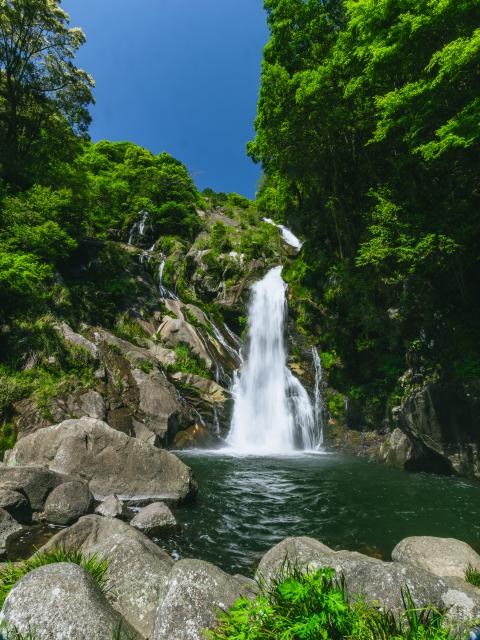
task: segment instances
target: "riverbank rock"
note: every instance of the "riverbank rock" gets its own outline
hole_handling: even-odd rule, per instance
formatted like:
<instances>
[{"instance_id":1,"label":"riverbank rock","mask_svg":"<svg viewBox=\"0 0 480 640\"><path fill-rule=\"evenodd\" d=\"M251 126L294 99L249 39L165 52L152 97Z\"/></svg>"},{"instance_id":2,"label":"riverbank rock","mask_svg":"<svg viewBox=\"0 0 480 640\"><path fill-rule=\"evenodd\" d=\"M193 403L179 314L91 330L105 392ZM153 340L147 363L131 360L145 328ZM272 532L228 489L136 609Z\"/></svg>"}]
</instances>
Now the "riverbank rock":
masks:
<instances>
[{"instance_id":1,"label":"riverbank rock","mask_svg":"<svg viewBox=\"0 0 480 640\"><path fill-rule=\"evenodd\" d=\"M19 491L12 490L7 488L0 488L0 509L4 509L6 511L16 520L24 524L31 522L32 513L30 503L27 497Z\"/></svg>"},{"instance_id":2,"label":"riverbank rock","mask_svg":"<svg viewBox=\"0 0 480 640\"><path fill-rule=\"evenodd\" d=\"M168 591L158 610L152 640L204 640L204 630L212 627L216 620L216 614L219 609L228 609L236 600L242 596L250 597L255 595L255 583L227 574L212 564L199 560L179 560L173 567L168 584Z\"/></svg>"},{"instance_id":3,"label":"riverbank rock","mask_svg":"<svg viewBox=\"0 0 480 640\"><path fill-rule=\"evenodd\" d=\"M76 521L82 516L90 512L93 506L93 496L88 485L85 481L79 479L65 482L56 487L49 495L46 501L43 516L50 523L61 525L69 525Z\"/></svg>"},{"instance_id":4,"label":"riverbank rock","mask_svg":"<svg viewBox=\"0 0 480 640\"><path fill-rule=\"evenodd\" d=\"M467 543L451 538L442 538L426 536L404 538L392 551L392 560L422 568L438 576L450 576L465 579L465 573L468 565L480 571L480 556Z\"/></svg>"},{"instance_id":5,"label":"riverbank rock","mask_svg":"<svg viewBox=\"0 0 480 640\"><path fill-rule=\"evenodd\" d=\"M95 509L95 513L102 516L107 517L116 518L114 517L123 518L126 514L126 508L123 502L115 495L110 495L103 500Z\"/></svg>"},{"instance_id":6,"label":"riverbank rock","mask_svg":"<svg viewBox=\"0 0 480 640\"><path fill-rule=\"evenodd\" d=\"M4 556L8 550L8 545L12 538L16 537L23 529L23 526L18 523L6 510L0 508L0 558Z\"/></svg>"},{"instance_id":7,"label":"riverbank rock","mask_svg":"<svg viewBox=\"0 0 480 640\"><path fill-rule=\"evenodd\" d=\"M87 555L95 554L99 557L110 559L107 574L109 581L109 587L106 596L113 607L145 638L151 637L157 609L162 602L167 592L167 585L170 572L174 563L171 557L139 531L126 523L114 518L106 518L96 515L89 515L82 518L74 525L57 533L39 552L46 551L53 548L64 548L68 550L79 548Z\"/></svg>"},{"instance_id":8,"label":"riverbank rock","mask_svg":"<svg viewBox=\"0 0 480 640\"><path fill-rule=\"evenodd\" d=\"M288 538L271 549L262 559L256 575L268 581L281 570L286 561L294 565L313 570L324 567L330 567L336 570L337 574L345 577L349 593L354 597L360 597L370 603L381 606L396 612L403 611L402 589L408 587L415 603L420 607L433 606L440 610L455 606L455 623L461 627L472 621L472 611L475 617L480 615L480 590L475 597L468 585L462 590L457 581L452 583L452 578L441 578L422 568L398 562L385 562L356 552L344 551L334 551L313 538L303 537L299 538Z\"/></svg>"},{"instance_id":9,"label":"riverbank rock","mask_svg":"<svg viewBox=\"0 0 480 640\"><path fill-rule=\"evenodd\" d=\"M134 631L110 605L90 574L80 566L68 563L57 563L41 567L30 572L15 584L5 601L0 617L1 622L16 629L20 633L27 634L33 631L37 640L103 640L110 639L116 630L120 630L119 637L126 640L140 637Z\"/></svg>"},{"instance_id":10,"label":"riverbank rock","mask_svg":"<svg viewBox=\"0 0 480 640\"><path fill-rule=\"evenodd\" d=\"M80 476L88 481L91 490L97 500L112 494L134 501L148 501L163 500L174 503L182 502L196 493L196 486L191 470L173 454L156 448L111 428L104 422L90 418L82 418L78 420L68 420L56 425L42 429L25 437L17 443L8 458L8 465L28 464L46 465L53 472Z\"/></svg>"},{"instance_id":11,"label":"riverbank rock","mask_svg":"<svg viewBox=\"0 0 480 640\"><path fill-rule=\"evenodd\" d=\"M135 527L147 535L152 536L160 535L177 527L177 523L175 518L168 506L161 502L159 503L153 503L141 509L130 522L131 526Z\"/></svg>"},{"instance_id":12,"label":"riverbank rock","mask_svg":"<svg viewBox=\"0 0 480 640\"><path fill-rule=\"evenodd\" d=\"M20 464L14 466L0 465L0 488L8 489L14 491L20 492L26 496L33 511L43 511L46 499L51 491L63 482L65 478L43 466L26 466Z\"/></svg>"}]
</instances>

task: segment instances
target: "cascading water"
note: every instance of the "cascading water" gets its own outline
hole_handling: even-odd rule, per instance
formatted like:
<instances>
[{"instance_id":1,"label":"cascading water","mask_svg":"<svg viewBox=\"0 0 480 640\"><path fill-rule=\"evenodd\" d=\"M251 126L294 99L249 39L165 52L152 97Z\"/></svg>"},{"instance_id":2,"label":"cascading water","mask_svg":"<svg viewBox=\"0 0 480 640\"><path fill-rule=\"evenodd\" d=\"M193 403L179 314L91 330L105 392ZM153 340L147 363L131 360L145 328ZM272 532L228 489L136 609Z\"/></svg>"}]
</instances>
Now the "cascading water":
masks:
<instances>
[{"instance_id":1,"label":"cascading water","mask_svg":"<svg viewBox=\"0 0 480 640\"><path fill-rule=\"evenodd\" d=\"M314 413L318 435L318 447L322 447L324 440L324 436L325 416L326 410L322 392L323 378L323 372L321 360L318 352L316 348L312 346L312 356L315 373L314 396Z\"/></svg>"},{"instance_id":2,"label":"cascading water","mask_svg":"<svg viewBox=\"0 0 480 640\"><path fill-rule=\"evenodd\" d=\"M132 227L129 235L128 244L132 245L135 238L142 239L145 232L145 228L148 217L148 211L145 210L141 212L141 216L140 220L134 223Z\"/></svg>"},{"instance_id":3,"label":"cascading water","mask_svg":"<svg viewBox=\"0 0 480 640\"><path fill-rule=\"evenodd\" d=\"M314 411L307 392L286 366L286 353L284 343L284 333L286 313L286 285L281 276L282 267L275 267L265 277L254 285L249 311L249 333L248 354L240 375L236 376L233 388L234 406L231 428L226 445L237 453L260 454L290 453L296 450L313 450L319 445Z\"/></svg>"},{"instance_id":4,"label":"cascading water","mask_svg":"<svg viewBox=\"0 0 480 640\"><path fill-rule=\"evenodd\" d=\"M159 265L158 272L158 287L160 295L163 299L167 299L178 300L178 297L171 291L163 285L163 275L166 262L165 259L162 259Z\"/></svg>"}]
</instances>

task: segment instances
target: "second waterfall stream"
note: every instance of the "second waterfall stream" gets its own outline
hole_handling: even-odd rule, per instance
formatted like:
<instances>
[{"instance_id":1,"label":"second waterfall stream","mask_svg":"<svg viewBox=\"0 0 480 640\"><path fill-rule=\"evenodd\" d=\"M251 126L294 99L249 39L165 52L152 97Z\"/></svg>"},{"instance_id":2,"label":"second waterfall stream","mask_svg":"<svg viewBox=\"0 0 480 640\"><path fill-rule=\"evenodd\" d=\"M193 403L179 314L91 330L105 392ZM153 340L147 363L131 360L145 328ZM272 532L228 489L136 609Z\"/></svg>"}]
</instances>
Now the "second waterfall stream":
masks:
<instances>
[{"instance_id":1,"label":"second waterfall stream","mask_svg":"<svg viewBox=\"0 0 480 640\"><path fill-rule=\"evenodd\" d=\"M242 454L272 455L293 453L298 450L316 450L321 444L321 427L307 392L300 382L287 367L287 356L285 347L286 295L287 286L281 276L282 267L278 266L269 271L264 278L254 285L249 310L247 356L233 387L234 407L231 428L226 444L232 451Z\"/></svg>"}]
</instances>

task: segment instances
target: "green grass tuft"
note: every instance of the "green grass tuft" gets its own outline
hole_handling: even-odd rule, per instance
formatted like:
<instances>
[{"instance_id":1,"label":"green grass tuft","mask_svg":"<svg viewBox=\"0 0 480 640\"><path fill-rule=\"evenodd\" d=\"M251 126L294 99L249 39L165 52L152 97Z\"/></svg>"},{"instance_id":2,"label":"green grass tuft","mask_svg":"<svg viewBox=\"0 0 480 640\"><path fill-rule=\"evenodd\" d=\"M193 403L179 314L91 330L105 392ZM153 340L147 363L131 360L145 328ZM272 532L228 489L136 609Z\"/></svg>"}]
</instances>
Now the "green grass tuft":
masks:
<instances>
[{"instance_id":1,"label":"green grass tuft","mask_svg":"<svg viewBox=\"0 0 480 640\"><path fill-rule=\"evenodd\" d=\"M85 555L81 550L75 549L70 551L61 548L35 554L32 558L21 562L17 564L8 563L6 567L0 570L0 608L2 607L9 593L15 584L29 572L42 566L51 564L64 562L76 564L81 566L91 574L102 591L105 592L108 586L108 580L106 573L109 564L109 560L99 558L96 554L89 556Z\"/></svg>"},{"instance_id":2,"label":"green grass tuft","mask_svg":"<svg viewBox=\"0 0 480 640\"><path fill-rule=\"evenodd\" d=\"M474 568L472 565L468 565L465 575L465 580L472 585L480 588L480 572L479 570Z\"/></svg>"}]
</instances>

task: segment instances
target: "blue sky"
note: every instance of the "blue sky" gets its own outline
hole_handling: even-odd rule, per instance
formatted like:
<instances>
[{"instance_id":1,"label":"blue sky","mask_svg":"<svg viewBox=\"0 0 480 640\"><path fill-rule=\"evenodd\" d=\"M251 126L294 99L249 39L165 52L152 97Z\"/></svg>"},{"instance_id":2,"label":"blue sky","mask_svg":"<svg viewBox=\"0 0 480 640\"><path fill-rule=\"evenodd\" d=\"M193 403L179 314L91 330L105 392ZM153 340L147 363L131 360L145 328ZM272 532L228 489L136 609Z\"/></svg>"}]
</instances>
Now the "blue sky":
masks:
<instances>
[{"instance_id":1,"label":"blue sky","mask_svg":"<svg viewBox=\"0 0 480 640\"><path fill-rule=\"evenodd\" d=\"M77 64L93 75L96 85L91 132L92 139L129 140L146 147L155 153L166 151L185 162L199 188L210 186L218 191L235 191L253 198L261 170L246 156L245 145L253 136L253 123L258 95L262 50L269 36L261 0L64 0L62 5L71 17L71 26L81 26L87 35L87 43L78 54Z\"/></svg>"}]
</instances>

